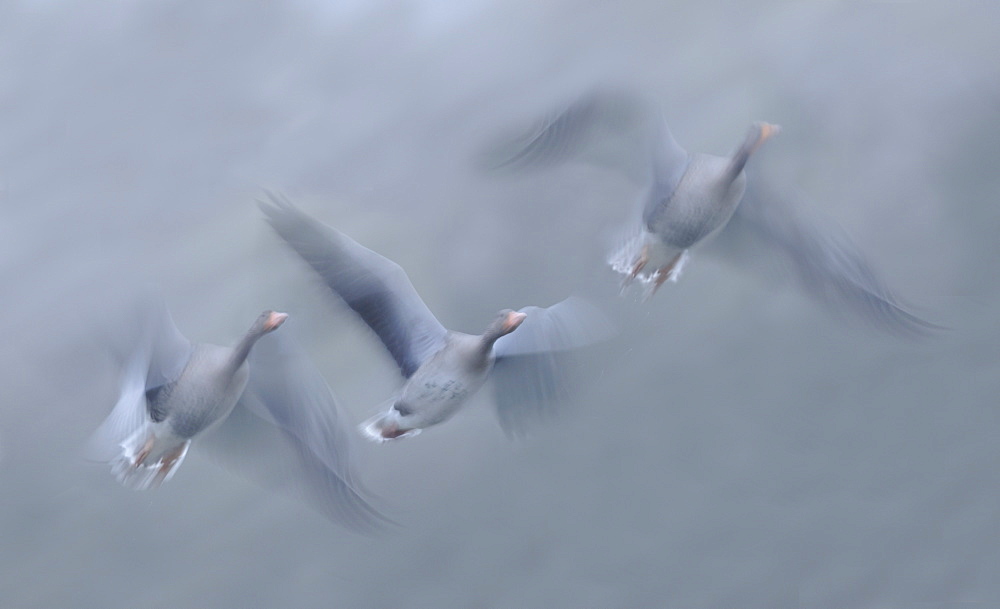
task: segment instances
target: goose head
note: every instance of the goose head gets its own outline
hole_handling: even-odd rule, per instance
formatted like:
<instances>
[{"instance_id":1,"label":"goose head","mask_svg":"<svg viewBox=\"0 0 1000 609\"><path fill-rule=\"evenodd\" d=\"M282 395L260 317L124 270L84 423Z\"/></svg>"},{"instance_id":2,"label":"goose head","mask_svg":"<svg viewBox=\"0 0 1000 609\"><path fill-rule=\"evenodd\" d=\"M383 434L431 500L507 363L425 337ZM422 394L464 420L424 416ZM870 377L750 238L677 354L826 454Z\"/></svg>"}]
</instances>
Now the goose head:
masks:
<instances>
[{"instance_id":1,"label":"goose head","mask_svg":"<svg viewBox=\"0 0 1000 609\"><path fill-rule=\"evenodd\" d=\"M742 172L750 156L767 140L780 132L780 126L764 122L755 122L749 130L742 145L731 155L726 174L729 181L734 181Z\"/></svg>"},{"instance_id":2,"label":"goose head","mask_svg":"<svg viewBox=\"0 0 1000 609\"><path fill-rule=\"evenodd\" d=\"M510 309L506 309L499 312L495 319L482 335L485 343L491 346L495 341L501 337L511 333L519 327L527 316L525 313L516 311Z\"/></svg>"}]
</instances>

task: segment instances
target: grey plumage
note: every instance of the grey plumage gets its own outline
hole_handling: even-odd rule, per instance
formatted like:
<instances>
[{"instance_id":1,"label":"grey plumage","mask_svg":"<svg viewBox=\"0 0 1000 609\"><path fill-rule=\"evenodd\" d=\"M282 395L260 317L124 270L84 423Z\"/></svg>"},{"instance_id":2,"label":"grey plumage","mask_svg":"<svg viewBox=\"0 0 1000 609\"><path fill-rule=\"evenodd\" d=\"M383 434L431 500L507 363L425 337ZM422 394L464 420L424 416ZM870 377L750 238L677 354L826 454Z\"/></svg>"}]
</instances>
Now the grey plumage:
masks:
<instances>
[{"instance_id":1,"label":"grey plumage","mask_svg":"<svg viewBox=\"0 0 1000 609\"><path fill-rule=\"evenodd\" d=\"M447 420L485 383L496 361L522 354L572 349L610 336L610 324L594 309L573 298L548 309L529 307L519 312L503 310L481 336L446 330L423 303L399 265L359 245L344 234L309 217L283 198L268 192L269 200L260 204L274 230L376 334L395 359L406 381L388 410L361 425L368 438L380 441L409 436ZM557 396L546 390L549 372L537 368L535 377L507 375L497 383L497 392L522 392L527 398L543 401Z\"/></svg>"},{"instance_id":2,"label":"grey plumage","mask_svg":"<svg viewBox=\"0 0 1000 609\"><path fill-rule=\"evenodd\" d=\"M774 125L754 123L743 142L731 155L723 157L686 151L674 140L658 107L629 91L596 90L545 118L525 136L493 147L490 164L496 168L541 167L577 158L618 168L643 188L641 204L624 244L608 258L612 267L625 276L625 285L635 278L652 285L651 293L667 280L678 280L689 250L719 234L723 249L735 251L738 242L741 255L759 257L764 252L796 270L792 275L807 292L837 310L846 309L890 332L919 333L937 327L904 310L861 252L845 236L810 219L755 180L748 178L744 167L755 150L778 130Z\"/></svg>"},{"instance_id":3,"label":"grey plumage","mask_svg":"<svg viewBox=\"0 0 1000 609\"><path fill-rule=\"evenodd\" d=\"M362 246L338 231L314 220L277 195L268 193L273 206L262 205L273 228L319 275L323 280L376 334L396 361L405 377L409 378L424 360L443 346L447 331L428 309L399 265Z\"/></svg>"},{"instance_id":4,"label":"grey plumage","mask_svg":"<svg viewBox=\"0 0 1000 609\"><path fill-rule=\"evenodd\" d=\"M111 462L113 472L125 486L141 489L157 486L174 475L193 440L235 470L264 485L290 490L306 497L316 508L336 522L364 531L386 521L362 495L351 472L347 439L341 431L333 395L307 358L288 336L265 336L283 324L287 315L265 310L235 347L191 343L178 332L161 300L147 296L139 305L139 322L123 369L121 394L115 408L90 439L89 454L93 459Z\"/></svg>"},{"instance_id":5,"label":"grey plumage","mask_svg":"<svg viewBox=\"0 0 1000 609\"><path fill-rule=\"evenodd\" d=\"M206 436L204 443L207 452L225 467L262 486L301 498L332 520L359 531L373 530L391 522L370 503L370 495L355 472L352 456L354 439L328 385L294 336L295 326L290 327L260 340L249 356L250 379L238 405L223 424Z\"/></svg>"}]
</instances>

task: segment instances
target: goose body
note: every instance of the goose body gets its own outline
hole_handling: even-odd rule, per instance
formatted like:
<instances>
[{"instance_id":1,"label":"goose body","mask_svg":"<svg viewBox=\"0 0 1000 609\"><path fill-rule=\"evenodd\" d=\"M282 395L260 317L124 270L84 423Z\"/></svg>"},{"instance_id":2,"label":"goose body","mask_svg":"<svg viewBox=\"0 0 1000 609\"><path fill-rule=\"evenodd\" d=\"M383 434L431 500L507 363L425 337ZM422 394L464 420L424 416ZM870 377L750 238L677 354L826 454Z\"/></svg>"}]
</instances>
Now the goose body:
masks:
<instances>
[{"instance_id":1,"label":"goose body","mask_svg":"<svg viewBox=\"0 0 1000 609\"><path fill-rule=\"evenodd\" d=\"M642 188L639 209L620 246L607 259L612 269L624 276L623 289L636 279L647 285L649 297L666 281L677 281L691 251L719 234L720 249L738 264L768 260L795 280L813 296L834 307L847 309L888 331L900 333L921 333L937 327L915 316L901 306L860 251L833 226L816 223L759 181L748 179L745 169L751 156L780 129L763 121L752 124L742 144L726 157L687 151L675 141L660 110L641 96L617 90L597 89L543 118L532 130L490 151L487 162L493 169L551 165L573 159L587 160L619 170Z\"/></svg>"},{"instance_id":2,"label":"goose body","mask_svg":"<svg viewBox=\"0 0 1000 609\"><path fill-rule=\"evenodd\" d=\"M720 231L729 221L743 196L746 186L746 174L741 171L731 180L727 180L725 175L730 165L729 158L701 153L692 154L686 170L673 193L657 188L650 189L645 206L644 226L646 231L665 245L680 250L685 250Z\"/></svg>"},{"instance_id":3,"label":"goose body","mask_svg":"<svg viewBox=\"0 0 1000 609\"><path fill-rule=\"evenodd\" d=\"M362 430L369 439L379 441L417 434L421 429L442 423L452 417L487 381L496 359L493 349L494 342L503 334L487 332L483 335L472 335L449 331L441 348L427 359L404 384L389 410L371 419L362 425ZM503 332L508 333L517 328L526 316L523 312L502 311L495 324Z\"/></svg>"},{"instance_id":4,"label":"goose body","mask_svg":"<svg viewBox=\"0 0 1000 609\"><path fill-rule=\"evenodd\" d=\"M129 370L123 383L122 396L110 421L115 420L120 407L139 419L139 424L121 443L121 451L112 461L112 469L118 479L127 486L142 488L157 485L171 478L184 459L193 439L216 425L229 415L243 393L249 378L247 358L254 344L264 335L277 329L287 318L287 314L267 311L260 315L245 336L233 347L202 344L191 346L173 327L170 336L182 348L170 356L183 364L179 375L162 383L149 383L148 367L158 365L153 360L147 363L146 375L142 374L141 364L148 358L148 348L139 350L133 357L140 367ZM164 324L173 325L168 317Z\"/></svg>"},{"instance_id":5,"label":"goose body","mask_svg":"<svg viewBox=\"0 0 1000 609\"><path fill-rule=\"evenodd\" d=\"M731 182L722 178L730 164L728 158L696 152L691 158L675 190L668 192L654 185L645 196L645 216L636 236L627 242L610 257L612 268L626 276L625 285L637 277L645 282L653 281L655 290L668 280L678 281L689 257L688 250L703 241L711 238L724 228L736 210L746 188L746 175L741 171Z\"/></svg>"},{"instance_id":6,"label":"goose body","mask_svg":"<svg viewBox=\"0 0 1000 609\"><path fill-rule=\"evenodd\" d=\"M687 161L680 179L675 183L662 177L673 175L672 168L653 167L654 180L645 198L639 241L627 244L612 256L614 269L626 275L625 284L638 277L653 284L653 293L666 281L678 279L690 249L715 235L728 224L744 195L747 180L744 167L751 154L767 139L777 132L777 127L766 123L757 123L750 130L743 145L727 158L703 153L685 154Z\"/></svg>"},{"instance_id":7,"label":"goose body","mask_svg":"<svg viewBox=\"0 0 1000 609\"><path fill-rule=\"evenodd\" d=\"M246 386L248 378L248 366L245 360L233 370L231 363L232 350L211 344L200 344L195 347L187 364L178 379L170 383L147 390L145 397L149 421L123 443L123 451L112 467L116 475L124 484L141 488L170 479L183 460L192 441L196 436L213 428L231 413ZM155 471L155 477L148 477Z\"/></svg>"},{"instance_id":8,"label":"goose body","mask_svg":"<svg viewBox=\"0 0 1000 609\"><path fill-rule=\"evenodd\" d=\"M347 441L338 430L336 407L328 387L291 340L279 335L260 340L283 325L288 315L272 311L262 313L242 338L232 347L201 343L192 345L177 329L161 301L142 302L138 331L124 365L118 403L89 441L89 454L96 460L110 462L113 474L126 486L137 489L156 487L173 477L192 444L200 446L233 469L267 486L296 487L325 515L352 528L365 529L385 519L364 499L350 471Z\"/></svg>"},{"instance_id":9,"label":"goose body","mask_svg":"<svg viewBox=\"0 0 1000 609\"><path fill-rule=\"evenodd\" d=\"M446 338L445 346L436 353L407 380L393 406L394 410L400 413L400 428L417 429L440 423L450 418L469 397L480 389L486 381L494 363L493 351L483 349L481 337L451 331Z\"/></svg>"},{"instance_id":10,"label":"goose body","mask_svg":"<svg viewBox=\"0 0 1000 609\"><path fill-rule=\"evenodd\" d=\"M498 398L498 411L506 429L513 429L504 422L524 418L510 414L519 408L523 413L554 399L552 378L559 373L556 364L546 357L529 357L575 348L609 336L608 324L599 313L574 298L545 309L530 306L520 311L503 309L480 336L447 330L428 309L399 265L364 247L342 233L311 218L284 199L269 193L269 201L260 204L274 230L323 280L332 291L359 316L378 337L395 360L405 380L389 408L361 425L364 436L379 442L415 435L422 430L448 420L483 386L497 365L504 364L503 378L497 382L497 394L520 395L518 406L501 406L506 400Z\"/></svg>"},{"instance_id":11,"label":"goose body","mask_svg":"<svg viewBox=\"0 0 1000 609\"><path fill-rule=\"evenodd\" d=\"M176 381L149 390L146 395L148 411L152 422L168 433L188 440L216 425L231 413L247 384L249 376L249 365L245 359L236 365L232 349L210 344L199 344L194 349L186 366Z\"/></svg>"}]
</instances>

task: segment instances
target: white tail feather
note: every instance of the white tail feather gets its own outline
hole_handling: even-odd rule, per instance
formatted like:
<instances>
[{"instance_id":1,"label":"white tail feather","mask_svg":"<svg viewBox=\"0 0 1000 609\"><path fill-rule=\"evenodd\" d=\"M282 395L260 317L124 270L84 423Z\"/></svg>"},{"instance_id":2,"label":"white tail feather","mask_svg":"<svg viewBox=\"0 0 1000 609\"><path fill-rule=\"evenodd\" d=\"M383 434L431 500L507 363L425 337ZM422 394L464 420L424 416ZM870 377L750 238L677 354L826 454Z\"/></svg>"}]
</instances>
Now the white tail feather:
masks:
<instances>
[{"instance_id":1,"label":"white tail feather","mask_svg":"<svg viewBox=\"0 0 1000 609\"><path fill-rule=\"evenodd\" d=\"M131 358L122 377L119 399L111 412L89 439L86 449L87 458L97 461L108 462L116 458L123 443L146 426L145 375L149 360L142 352Z\"/></svg>"},{"instance_id":2,"label":"white tail feather","mask_svg":"<svg viewBox=\"0 0 1000 609\"><path fill-rule=\"evenodd\" d=\"M624 275L630 279L634 268L645 248L648 259L644 267L634 278L643 284L652 284L657 280L659 269L668 265L678 254L680 255L670 272L667 281L677 283L690 257L689 250L679 250L667 247L654 238L649 238L643 232L629 237L616 249L609 256L607 262L615 272Z\"/></svg>"},{"instance_id":3,"label":"white tail feather","mask_svg":"<svg viewBox=\"0 0 1000 609\"><path fill-rule=\"evenodd\" d=\"M370 440L379 443L384 443L389 441L417 435L422 431L417 428L408 430L396 436L387 436L383 433L388 429L398 429L400 425L400 414L394 409L390 409L363 422L359 427L363 435Z\"/></svg>"},{"instance_id":4,"label":"white tail feather","mask_svg":"<svg viewBox=\"0 0 1000 609\"><path fill-rule=\"evenodd\" d=\"M146 446L152 432L149 426L145 426L121 443L121 452L111 462L111 469L114 476L126 487L138 490L154 488L173 477L177 469L184 460L190 445L190 439L179 442L173 441L163 441L153 436L152 445L142 462L137 464L141 452ZM175 454L177 455L169 465L165 464Z\"/></svg>"},{"instance_id":5,"label":"white tail feather","mask_svg":"<svg viewBox=\"0 0 1000 609\"><path fill-rule=\"evenodd\" d=\"M645 239L641 230L623 237L621 244L610 254L607 262L615 272L625 275L630 275L636 261L639 257L644 244Z\"/></svg>"}]
</instances>

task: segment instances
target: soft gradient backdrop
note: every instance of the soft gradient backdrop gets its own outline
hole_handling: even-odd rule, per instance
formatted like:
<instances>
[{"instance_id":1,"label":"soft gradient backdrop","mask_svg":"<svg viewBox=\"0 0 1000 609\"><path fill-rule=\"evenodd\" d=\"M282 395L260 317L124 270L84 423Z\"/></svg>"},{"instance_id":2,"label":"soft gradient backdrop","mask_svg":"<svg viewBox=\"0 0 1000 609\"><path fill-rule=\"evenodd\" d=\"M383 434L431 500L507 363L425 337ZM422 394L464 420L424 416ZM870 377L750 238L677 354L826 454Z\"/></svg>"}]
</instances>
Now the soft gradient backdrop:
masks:
<instances>
[{"instance_id":1,"label":"soft gradient backdrop","mask_svg":"<svg viewBox=\"0 0 1000 609\"><path fill-rule=\"evenodd\" d=\"M61 2L14 0L0 4L0 462L0 607L687 608L957 608L1000 606L999 262L1000 258L1000 5L990 2L759 1L742 3L496 0L379 2ZM336 305L268 230L253 201L263 187L283 190L310 212L402 264L428 303L448 327L476 332L503 306L549 305L574 292L594 298L620 325L621 337L581 357L578 400L556 421L513 443L497 427L486 391L449 424L393 446L358 445L363 474L402 529L373 539L340 530L300 503L249 486L193 450L176 477L157 492L138 493L119 487L104 466L83 460L82 444L116 402L118 374L106 343L134 285L159 283L182 331L192 339L229 343L266 307L289 311L353 424L373 414L399 383L393 363L357 320ZM603 266L606 249L639 193L617 174L578 164L506 179L478 174L473 159L489 141L599 81L633 85L661 101L677 140L690 149L725 154L758 118L783 125L750 165L808 208L848 231L916 313L953 329L928 340L901 340L836 316L795 290L698 252L681 280L648 303L617 296L618 278Z\"/></svg>"}]
</instances>

